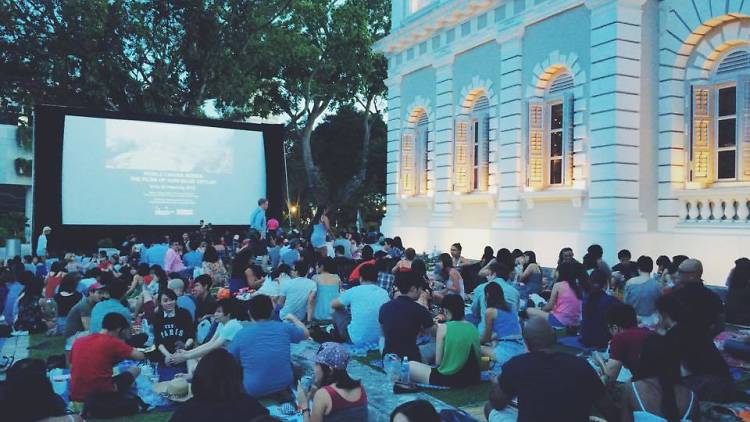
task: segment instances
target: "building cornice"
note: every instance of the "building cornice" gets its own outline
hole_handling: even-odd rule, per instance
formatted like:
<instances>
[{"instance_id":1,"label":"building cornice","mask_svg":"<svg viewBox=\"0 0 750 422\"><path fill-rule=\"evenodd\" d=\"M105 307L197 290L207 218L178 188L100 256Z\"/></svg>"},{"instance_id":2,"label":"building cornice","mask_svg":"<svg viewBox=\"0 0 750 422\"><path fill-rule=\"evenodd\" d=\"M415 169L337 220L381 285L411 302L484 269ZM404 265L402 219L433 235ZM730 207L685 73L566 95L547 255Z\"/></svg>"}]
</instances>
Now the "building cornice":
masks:
<instances>
[{"instance_id":1,"label":"building cornice","mask_svg":"<svg viewBox=\"0 0 750 422\"><path fill-rule=\"evenodd\" d=\"M464 21L487 11L504 3L510 3L510 0L454 0L433 8L427 13L412 20L398 28L386 37L378 41L375 45L376 51L386 54L400 52L411 46L429 39L435 34L441 30L453 27Z\"/></svg>"}]
</instances>

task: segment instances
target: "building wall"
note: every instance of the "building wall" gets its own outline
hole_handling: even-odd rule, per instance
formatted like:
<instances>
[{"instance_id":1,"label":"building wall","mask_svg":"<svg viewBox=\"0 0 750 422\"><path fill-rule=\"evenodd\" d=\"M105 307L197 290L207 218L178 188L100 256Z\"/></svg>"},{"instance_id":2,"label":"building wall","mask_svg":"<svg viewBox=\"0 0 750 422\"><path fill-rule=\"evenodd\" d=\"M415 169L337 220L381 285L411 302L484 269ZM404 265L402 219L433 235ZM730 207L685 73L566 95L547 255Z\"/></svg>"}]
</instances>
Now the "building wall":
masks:
<instances>
[{"instance_id":1,"label":"building wall","mask_svg":"<svg viewBox=\"0 0 750 422\"><path fill-rule=\"evenodd\" d=\"M635 255L687 254L704 260L707 282L722 283L735 258L745 255L750 243L750 85L750 65L738 73L737 150L738 180L720 181L700 177L701 144L694 141L693 88L716 83L715 69L728 52L750 47L750 2L715 0L438 0L417 2L394 0L392 34L377 45L389 59L389 154L388 211L382 228L390 235L400 234L411 245L426 251L447 249L451 242L461 241L468 256L479 256L485 244L535 250L541 263L553 266L560 248L571 245L580 256L590 242L604 245L607 260L614 262L618 248L629 248ZM573 177L561 187L533 185L531 134L538 130L529 116L534 105L547 101L549 86L563 69L574 79L565 96L572 125L565 135L573 151L570 165ZM465 193L456 191L456 153L462 147L456 132L472 94L481 91L491 98L489 189ZM435 134L434 163L434 190L425 195L407 195L399 191L400 145L404 124L419 100L430 103ZM716 166L717 133L710 132L708 144L709 165Z\"/></svg>"}]
</instances>

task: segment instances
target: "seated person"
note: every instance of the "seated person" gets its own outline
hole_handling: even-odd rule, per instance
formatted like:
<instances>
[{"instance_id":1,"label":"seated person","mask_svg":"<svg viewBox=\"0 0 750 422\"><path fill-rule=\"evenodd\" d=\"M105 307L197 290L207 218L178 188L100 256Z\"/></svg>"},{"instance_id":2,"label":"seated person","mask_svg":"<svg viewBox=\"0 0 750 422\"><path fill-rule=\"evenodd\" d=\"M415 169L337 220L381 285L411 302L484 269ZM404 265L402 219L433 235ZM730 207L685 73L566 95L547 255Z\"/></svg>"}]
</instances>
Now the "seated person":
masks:
<instances>
[{"instance_id":1,"label":"seated person","mask_svg":"<svg viewBox=\"0 0 750 422\"><path fill-rule=\"evenodd\" d=\"M414 400L400 405L394 409L390 416L390 422L441 422L441 418L432 404L425 400Z\"/></svg>"},{"instance_id":2,"label":"seated person","mask_svg":"<svg viewBox=\"0 0 750 422\"><path fill-rule=\"evenodd\" d=\"M366 392L360 381L352 379L347 371L349 359L349 354L342 345L332 342L327 342L322 344L314 359L315 363L315 376L313 380L313 387L310 392L303 390L301 383L297 390L297 399L305 422L340 421L368 421L368 402ZM312 408L308 407L309 397L313 397Z\"/></svg>"},{"instance_id":3,"label":"seated person","mask_svg":"<svg viewBox=\"0 0 750 422\"><path fill-rule=\"evenodd\" d=\"M410 374L412 382L427 384L455 387L463 387L480 383L480 369L479 365L481 349L479 335L475 326L469 322L464 320L464 302L460 295L446 295L442 304L446 312L447 322L438 325L436 336L436 356L435 361L438 367L434 368L420 362L410 361Z\"/></svg>"},{"instance_id":4,"label":"seated person","mask_svg":"<svg viewBox=\"0 0 750 422\"><path fill-rule=\"evenodd\" d=\"M189 296L185 294L185 282L181 279L177 278L175 279L170 279L168 283L168 289L172 290L177 296L177 306L188 311L193 321L195 317L196 307L195 301Z\"/></svg>"},{"instance_id":5,"label":"seated person","mask_svg":"<svg viewBox=\"0 0 750 422\"><path fill-rule=\"evenodd\" d=\"M605 289L607 284L606 274L601 270L595 269L591 274L589 278L589 293L584 297L582 305L582 317L579 341L585 346L590 348L601 349L606 347L610 339L610 335L606 321L606 313L611 306L622 303L612 296L606 293Z\"/></svg>"},{"instance_id":6,"label":"seated person","mask_svg":"<svg viewBox=\"0 0 750 422\"><path fill-rule=\"evenodd\" d=\"M45 332L53 325L53 321L45 321L45 316L42 308L43 294L43 283L41 279L34 277L30 277L25 284L24 289L16 301L17 315L13 325L15 330L22 331L27 331L32 334L36 334Z\"/></svg>"},{"instance_id":7,"label":"seated person","mask_svg":"<svg viewBox=\"0 0 750 422\"><path fill-rule=\"evenodd\" d=\"M196 304L195 322L213 315L216 307L216 300L210 292L213 282L211 276L204 274L197 277L194 281L192 291L192 297Z\"/></svg>"},{"instance_id":8,"label":"seated person","mask_svg":"<svg viewBox=\"0 0 750 422\"><path fill-rule=\"evenodd\" d=\"M313 315L313 320L322 321L331 320L332 309L330 305L333 300L339 296L341 289L341 280L337 272L337 267L332 257L327 257L319 262L317 269L317 274L313 276L313 280L316 284L316 289L313 295L314 306Z\"/></svg>"},{"instance_id":9,"label":"seated person","mask_svg":"<svg viewBox=\"0 0 750 422\"><path fill-rule=\"evenodd\" d=\"M619 263L613 266L611 269L612 272L618 272L623 275L625 281L630 279L639 275L639 271L636 263L631 261L632 257L631 253L628 249L623 249L618 252L618 257Z\"/></svg>"},{"instance_id":10,"label":"seated person","mask_svg":"<svg viewBox=\"0 0 750 422\"><path fill-rule=\"evenodd\" d=\"M314 307L314 299L317 286L315 282L305 276L310 268L306 261L298 261L295 265L293 273L293 278L280 285L278 303L281 308L279 312L279 318L284 319L287 314L293 314L297 319L311 321Z\"/></svg>"},{"instance_id":11,"label":"seated person","mask_svg":"<svg viewBox=\"0 0 750 422\"><path fill-rule=\"evenodd\" d=\"M243 388L243 372L238 362L225 349L219 348L210 351L200 360L193 376L191 389L193 397L185 403L179 406L171 418L169 422L188 422L197 421L230 422L241 420L252 420L259 416L269 414L268 410L254 398L246 394Z\"/></svg>"},{"instance_id":12,"label":"seated person","mask_svg":"<svg viewBox=\"0 0 750 422\"><path fill-rule=\"evenodd\" d=\"M735 261L735 266L731 272L727 282L728 290L726 301L726 322L743 325L750 325L750 261L746 258L741 258Z\"/></svg>"},{"instance_id":13,"label":"seated person","mask_svg":"<svg viewBox=\"0 0 750 422\"><path fill-rule=\"evenodd\" d=\"M580 265L573 263L562 263L558 268L558 281L553 285L551 295L547 304L540 309L534 308L527 308L528 317L540 317L548 320L552 326L560 328L576 326L580 324L581 309L583 293L578 281L579 275L581 270Z\"/></svg>"},{"instance_id":14,"label":"seated person","mask_svg":"<svg viewBox=\"0 0 750 422\"><path fill-rule=\"evenodd\" d=\"M640 364L643 345L647 338L655 333L646 328L638 327L635 310L632 306L624 304L615 304L608 309L606 316L606 322L612 337L609 350L609 359L605 362L599 354L594 355L595 362L599 365L607 379L613 381L617 379L623 366L629 370L636 379L640 374Z\"/></svg>"},{"instance_id":15,"label":"seated person","mask_svg":"<svg viewBox=\"0 0 750 422\"><path fill-rule=\"evenodd\" d=\"M71 309L67 316L63 333L65 338L67 339L66 350L69 351L75 336L83 333L88 334L90 325L91 313L94 306L99 302L109 298L109 293L107 288L97 283L89 287L86 298L82 300Z\"/></svg>"},{"instance_id":16,"label":"seated person","mask_svg":"<svg viewBox=\"0 0 750 422\"><path fill-rule=\"evenodd\" d=\"M651 276L653 269L653 260L647 256L642 256L638 258L637 263L639 275L626 281L623 298L624 302L634 307L639 319L649 325L655 325L658 321L658 316L655 305L656 301L662 294L662 286L656 279Z\"/></svg>"},{"instance_id":17,"label":"seated person","mask_svg":"<svg viewBox=\"0 0 750 422\"><path fill-rule=\"evenodd\" d=\"M103 300L97 303L93 308L91 313L90 328L90 332L97 333L101 331L104 317L110 313L115 312L123 316L130 325L132 318L130 311L121 302L127 290L127 286L122 280L114 279L107 286L109 293L109 299Z\"/></svg>"},{"instance_id":18,"label":"seated person","mask_svg":"<svg viewBox=\"0 0 750 422\"><path fill-rule=\"evenodd\" d=\"M338 334L341 339L359 345L377 344L381 336L381 331L378 321L378 317L381 306L390 300L388 293L377 285L377 273L374 264L365 264L360 269L360 285L354 287L343 292L340 296L332 301L331 306L334 310L332 317Z\"/></svg>"},{"instance_id":19,"label":"seated person","mask_svg":"<svg viewBox=\"0 0 750 422\"><path fill-rule=\"evenodd\" d=\"M44 421L57 420L56 417L60 417L60 421L67 414L65 400L54 392L47 374L46 363L39 359L21 359L13 364L6 373L6 380L2 387L0 395L0 407L2 411L4 420L21 422ZM71 421L81 421L80 415L72 415L66 420Z\"/></svg>"},{"instance_id":20,"label":"seated person","mask_svg":"<svg viewBox=\"0 0 750 422\"><path fill-rule=\"evenodd\" d=\"M293 382L291 359L290 344L299 342L309 337L309 333L306 327L292 314L288 314L286 318L291 324L272 320L274 306L270 298L264 295L258 295L247 301L252 322L244 326L240 331L236 333L228 348L229 352L239 361L243 369L244 385L245 390L251 397L260 398L286 390Z\"/></svg>"},{"instance_id":21,"label":"seated person","mask_svg":"<svg viewBox=\"0 0 750 422\"><path fill-rule=\"evenodd\" d=\"M502 420L501 410L507 406L513 398L518 398L518 421L588 421L593 404L604 392L604 387L593 368L585 360L570 354L552 350L556 342L556 336L548 321L538 317L531 317L524 325L523 336L529 352L514 357L504 365L500 376L493 380L489 403L484 409L489 421Z\"/></svg>"},{"instance_id":22,"label":"seated person","mask_svg":"<svg viewBox=\"0 0 750 422\"><path fill-rule=\"evenodd\" d=\"M59 290L53 297L57 307L57 314L58 318L62 318L64 320L67 316L72 308L81 301L83 295L77 291L78 277L74 274L63 276L63 278L59 286Z\"/></svg>"},{"instance_id":23,"label":"seated person","mask_svg":"<svg viewBox=\"0 0 750 422\"><path fill-rule=\"evenodd\" d=\"M657 309L660 315L660 330L665 332L665 337L669 343L671 356L679 362L685 385L695 392L701 400L725 403L734 401L737 396L737 390L727 364L711 337L706 336L705 331L697 329L689 323L682 322L690 319L683 315L688 312L695 312L695 309L685 308L674 292L663 296L657 300Z\"/></svg>"},{"instance_id":24,"label":"seated person","mask_svg":"<svg viewBox=\"0 0 750 422\"><path fill-rule=\"evenodd\" d=\"M84 402L93 395L104 394L108 395L117 394L124 394L129 391L140 371L137 366L129 368L113 378L112 367L124 359L140 360L145 359L145 355L127 344L122 340L130 326L126 318L119 313L111 312L104 317L101 331L77 339L74 343L70 355L71 370L70 385L70 400L78 402Z\"/></svg>"},{"instance_id":25,"label":"seated person","mask_svg":"<svg viewBox=\"0 0 750 422\"><path fill-rule=\"evenodd\" d=\"M679 362L675 360L671 354L667 340L663 336L654 335L648 337L643 346L640 365L641 370L639 376L632 382L625 384L623 391L624 395L620 421L628 422L636 420L651 421L683 421L696 420L700 411L700 407L697 396L681 382Z\"/></svg>"},{"instance_id":26,"label":"seated person","mask_svg":"<svg viewBox=\"0 0 750 422\"><path fill-rule=\"evenodd\" d=\"M193 345L195 337L195 327L188 311L184 309L177 307L176 303L177 299L175 292L169 289L166 289L158 295L158 300L159 308L152 318L152 322L154 333L154 344L160 353L155 355L157 360L161 362L173 361L170 358L173 354L179 351L188 349Z\"/></svg>"},{"instance_id":27,"label":"seated person","mask_svg":"<svg viewBox=\"0 0 750 422\"><path fill-rule=\"evenodd\" d=\"M489 344L489 346L481 346L482 354L489 357L501 365L513 357L526 351L522 338L520 326L517 313L513 313L506 301L501 286L496 283L490 283L484 288L485 300L487 305L484 318L485 322L484 329L480 340L482 344Z\"/></svg>"},{"instance_id":28,"label":"seated person","mask_svg":"<svg viewBox=\"0 0 750 422\"><path fill-rule=\"evenodd\" d=\"M188 370L191 375L199 359L214 350L226 347L232 340L237 332L243 327L242 322L247 318L243 315L242 306L235 298L226 298L218 301L216 310L214 314L214 322L219 324L210 340L193 349L185 351L178 351L165 360L168 365L176 365L184 362L188 362Z\"/></svg>"},{"instance_id":29,"label":"seated person","mask_svg":"<svg viewBox=\"0 0 750 422\"><path fill-rule=\"evenodd\" d=\"M471 310L472 316L477 323L480 334L484 332L485 324L484 318L486 311L486 297L484 290L488 284L493 283L500 285L503 292L503 296L511 312L517 314L519 309L520 293L513 285L507 281L510 275L510 268L499 262L493 260L482 269L487 275L487 281L478 285L473 292L473 298L471 306Z\"/></svg>"},{"instance_id":30,"label":"seated person","mask_svg":"<svg viewBox=\"0 0 750 422\"><path fill-rule=\"evenodd\" d=\"M379 320L385 340L383 355L393 353L399 356L405 356L414 361L423 361L417 343L417 338L420 333L434 326L434 322L431 314L427 309L416 302L423 292L424 282L418 278L417 274L411 271L397 272L395 284L399 293L394 299L382 305L379 311Z\"/></svg>"}]
</instances>

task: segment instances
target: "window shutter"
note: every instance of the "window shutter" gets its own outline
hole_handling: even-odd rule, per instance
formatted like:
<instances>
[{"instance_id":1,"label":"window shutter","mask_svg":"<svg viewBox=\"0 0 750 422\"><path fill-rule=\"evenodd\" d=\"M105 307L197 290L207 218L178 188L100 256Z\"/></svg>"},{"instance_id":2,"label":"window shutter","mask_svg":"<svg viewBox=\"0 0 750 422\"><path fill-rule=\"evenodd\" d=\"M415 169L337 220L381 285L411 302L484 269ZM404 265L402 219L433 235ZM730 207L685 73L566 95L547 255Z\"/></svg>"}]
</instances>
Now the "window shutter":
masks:
<instances>
[{"instance_id":1,"label":"window shutter","mask_svg":"<svg viewBox=\"0 0 750 422\"><path fill-rule=\"evenodd\" d=\"M573 166L574 162L573 158L574 150L574 97L572 93L568 92L563 96L563 121L564 163L565 167L564 172L564 185L573 186Z\"/></svg>"},{"instance_id":2,"label":"window shutter","mask_svg":"<svg viewBox=\"0 0 750 422\"><path fill-rule=\"evenodd\" d=\"M703 85L697 85L692 87L692 109L691 144L691 179L692 181L706 186L713 182L713 174L712 157L713 153L711 141L712 123L712 91L711 87Z\"/></svg>"},{"instance_id":3,"label":"window shutter","mask_svg":"<svg viewBox=\"0 0 750 422\"><path fill-rule=\"evenodd\" d=\"M489 114L484 114L479 117L480 141L480 162L480 179L478 185L479 191L487 191L489 187L489 141Z\"/></svg>"},{"instance_id":4,"label":"window shutter","mask_svg":"<svg viewBox=\"0 0 750 422\"><path fill-rule=\"evenodd\" d=\"M531 101L528 106L528 152L527 175L528 187L535 189L542 189L544 186L544 150L543 146L544 128L544 121L543 114L544 106L542 102L538 101Z\"/></svg>"},{"instance_id":5,"label":"window shutter","mask_svg":"<svg viewBox=\"0 0 750 422\"><path fill-rule=\"evenodd\" d=\"M454 134L453 187L454 192L466 193L471 191L471 180L470 176L471 156L471 152L469 146L469 122L466 117L462 117L455 120Z\"/></svg>"},{"instance_id":6,"label":"window shutter","mask_svg":"<svg viewBox=\"0 0 750 422\"><path fill-rule=\"evenodd\" d=\"M415 194L416 183L415 160L415 134L413 130L409 129L402 134L401 147L401 160L400 164L401 190L402 195L411 196Z\"/></svg>"},{"instance_id":7,"label":"window shutter","mask_svg":"<svg viewBox=\"0 0 750 422\"><path fill-rule=\"evenodd\" d=\"M741 150L740 154L741 166L741 171L739 179L743 181L750 181L750 79L745 74L739 78L737 84L738 88L738 97L740 100L738 110L740 110L741 130L738 145Z\"/></svg>"}]
</instances>

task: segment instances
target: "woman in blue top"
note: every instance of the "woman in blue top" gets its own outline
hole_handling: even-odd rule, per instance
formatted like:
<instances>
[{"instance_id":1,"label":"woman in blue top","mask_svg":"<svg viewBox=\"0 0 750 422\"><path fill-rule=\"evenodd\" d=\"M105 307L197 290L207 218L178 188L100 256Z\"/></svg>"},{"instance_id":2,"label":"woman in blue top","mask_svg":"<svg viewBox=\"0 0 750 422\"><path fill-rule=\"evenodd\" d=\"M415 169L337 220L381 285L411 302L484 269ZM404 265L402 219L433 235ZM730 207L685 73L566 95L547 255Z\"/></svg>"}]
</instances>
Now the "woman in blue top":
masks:
<instances>
[{"instance_id":1,"label":"woman in blue top","mask_svg":"<svg viewBox=\"0 0 750 422\"><path fill-rule=\"evenodd\" d=\"M337 274L337 267L335 262L332 257L327 257L318 263L317 270L317 274L313 278L317 285L317 290L313 293L314 307L313 319L323 321L332 319L331 312L332 314L331 302L340 295L341 283L340 277Z\"/></svg>"},{"instance_id":2,"label":"woman in blue top","mask_svg":"<svg viewBox=\"0 0 750 422\"><path fill-rule=\"evenodd\" d=\"M482 354L489 357L502 365L511 358L526 351L521 334L520 324L517 315L512 312L504 297L502 287L496 283L488 283L484 291L487 307L485 313L485 325L481 340L482 344L490 343L490 346L482 346Z\"/></svg>"},{"instance_id":3,"label":"woman in blue top","mask_svg":"<svg viewBox=\"0 0 750 422\"><path fill-rule=\"evenodd\" d=\"M327 206L321 205L317 210L315 215L311 223L312 227L312 231L310 237L311 246L322 256L327 256L326 236L330 228L329 221L327 215L328 210Z\"/></svg>"}]
</instances>

